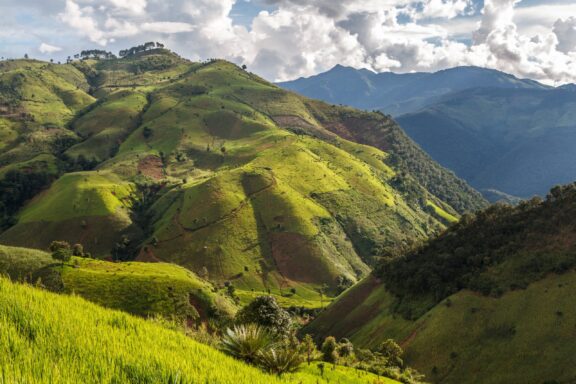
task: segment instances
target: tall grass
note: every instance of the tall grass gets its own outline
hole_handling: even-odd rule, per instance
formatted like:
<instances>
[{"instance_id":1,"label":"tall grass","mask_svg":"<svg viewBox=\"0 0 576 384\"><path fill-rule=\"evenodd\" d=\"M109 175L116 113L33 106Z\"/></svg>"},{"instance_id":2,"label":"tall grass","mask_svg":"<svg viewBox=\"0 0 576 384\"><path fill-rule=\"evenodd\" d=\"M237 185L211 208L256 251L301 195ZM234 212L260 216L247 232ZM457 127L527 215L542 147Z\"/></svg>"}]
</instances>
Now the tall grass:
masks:
<instances>
[{"instance_id":1,"label":"tall grass","mask_svg":"<svg viewBox=\"0 0 576 384\"><path fill-rule=\"evenodd\" d=\"M392 381L381 381L376 376L339 367L333 372L327 372L323 378L312 368L306 367L304 372L288 375L278 378L264 373L229 357L210 347L198 343L177 332L164 328L157 324L116 311L105 309L74 296L62 296L0 279L0 383L67 383L111 383L232 383L236 384L247 383L255 384L294 383L311 384L331 382L350 383L391 383Z\"/></svg>"}]
</instances>

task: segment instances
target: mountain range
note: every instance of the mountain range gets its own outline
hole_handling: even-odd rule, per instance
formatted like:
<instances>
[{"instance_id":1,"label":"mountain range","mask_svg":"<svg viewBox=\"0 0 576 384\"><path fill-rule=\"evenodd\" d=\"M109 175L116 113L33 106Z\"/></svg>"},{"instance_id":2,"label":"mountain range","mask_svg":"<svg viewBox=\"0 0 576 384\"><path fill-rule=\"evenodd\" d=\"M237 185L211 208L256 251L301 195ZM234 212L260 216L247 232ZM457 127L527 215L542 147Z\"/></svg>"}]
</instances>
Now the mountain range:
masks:
<instances>
[{"instance_id":1,"label":"mountain range","mask_svg":"<svg viewBox=\"0 0 576 384\"><path fill-rule=\"evenodd\" d=\"M217 284L230 284L249 295L253 292L295 293L295 299L318 299L317 288L326 285L332 293L343 280L350 284L367 275L382 255L394 255L442 230L462 214L483 207L486 203L475 190L433 161L408 138L393 120L379 113L369 113L343 107L335 107L290 93L228 62L217 60L194 64L163 48L143 51L120 59L80 60L60 65L31 60L15 60L0 62L0 122L2 141L0 194L4 205L0 243L45 250L56 239L81 244L93 257L120 260L160 261L176 263Z\"/></svg>"},{"instance_id":2,"label":"mountain range","mask_svg":"<svg viewBox=\"0 0 576 384\"><path fill-rule=\"evenodd\" d=\"M493 201L502 199L514 201L515 197L528 198L534 195L544 195L552 186L572 182L576 174L576 159L570 149L574 144L576 95L573 84L555 88L493 70L474 67L459 67L432 73L415 73L403 74L385 73L377 74L370 71L338 66L328 72L308 78L279 84L286 88L336 104L345 104L368 110L379 110L394 116L406 133L437 161L454 172Z\"/></svg>"}]
</instances>

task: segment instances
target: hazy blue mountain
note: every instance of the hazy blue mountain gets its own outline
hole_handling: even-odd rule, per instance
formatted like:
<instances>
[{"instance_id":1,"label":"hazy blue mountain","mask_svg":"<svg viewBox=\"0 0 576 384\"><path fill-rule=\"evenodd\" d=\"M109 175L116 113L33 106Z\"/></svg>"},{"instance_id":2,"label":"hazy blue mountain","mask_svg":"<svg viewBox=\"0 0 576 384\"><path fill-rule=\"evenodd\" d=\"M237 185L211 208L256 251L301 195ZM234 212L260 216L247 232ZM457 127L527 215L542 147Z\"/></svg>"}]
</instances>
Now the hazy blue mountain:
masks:
<instances>
[{"instance_id":1,"label":"hazy blue mountain","mask_svg":"<svg viewBox=\"0 0 576 384\"><path fill-rule=\"evenodd\" d=\"M439 97L453 92L480 87L488 87L522 89L547 89L548 87L532 80L520 79L508 74L494 70L476 67L458 67L444 70L433 73L416 73L398 74L390 72L377 73L364 69L356 69L338 65L329 71L310 77L287 82L279 83L280 86L312 98L316 98L335 104L343 104L365 109L377 109L394 116L415 111L436 101Z\"/></svg>"},{"instance_id":2,"label":"hazy blue mountain","mask_svg":"<svg viewBox=\"0 0 576 384\"><path fill-rule=\"evenodd\" d=\"M576 87L561 87L554 89L512 89L478 88L447 95L433 104L417 112L401 116L396 119L409 135L436 160L453 171L479 190L493 189L517 196L528 197L536 194L543 195L552 186L576 181Z\"/></svg>"}]
</instances>

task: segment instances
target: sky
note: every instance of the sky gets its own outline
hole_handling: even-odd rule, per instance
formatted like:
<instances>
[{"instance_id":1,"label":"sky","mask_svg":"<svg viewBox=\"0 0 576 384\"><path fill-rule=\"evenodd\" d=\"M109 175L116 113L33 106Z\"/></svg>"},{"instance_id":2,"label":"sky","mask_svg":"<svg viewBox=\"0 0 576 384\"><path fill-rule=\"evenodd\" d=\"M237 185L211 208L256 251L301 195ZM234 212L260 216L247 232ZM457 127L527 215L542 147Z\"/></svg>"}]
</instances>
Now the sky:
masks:
<instances>
[{"instance_id":1,"label":"sky","mask_svg":"<svg viewBox=\"0 0 576 384\"><path fill-rule=\"evenodd\" d=\"M576 82L576 0L229 0L0 0L0 57L19 58L27 54L33 58L61 60L84 49L105 49L113 52L149 41L159 41L184 57L194 60L220 58L247 65L250 70L272 81L283 81L316 74L327 70L338 64L384 72L434 71L461 65L471 65L492 68L553 85Z\"/></svg>"}]
</instances>

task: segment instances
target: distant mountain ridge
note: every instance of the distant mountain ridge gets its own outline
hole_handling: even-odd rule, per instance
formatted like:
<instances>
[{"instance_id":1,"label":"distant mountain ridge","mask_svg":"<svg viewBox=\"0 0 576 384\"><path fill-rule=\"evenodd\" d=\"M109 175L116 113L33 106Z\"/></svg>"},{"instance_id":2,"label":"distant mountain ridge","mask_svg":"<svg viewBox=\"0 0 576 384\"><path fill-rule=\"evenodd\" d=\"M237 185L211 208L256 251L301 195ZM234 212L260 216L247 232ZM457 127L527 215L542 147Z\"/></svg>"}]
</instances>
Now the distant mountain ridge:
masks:
<instances>
[{"instance_id":1,"label":"distant mountain ridge","mask_svg":"<svg viewBox=\"0 0 576 384\"><path fill-rule=\"evenodd\" d=\"M282 87L310 97L320 99L330 103L349 105L358 108L370 110L376 109L395 116L414 111L429 104L437 98L450 93L478 87L488 87L522 89L549 89L550 87L528 79L519 79L512 75L491 69L469 66L457 67L430 73L424 72L398 74L393 72L376 73L366 69L358 69L337 65L329 71L313 76L277 84Z\"/></svg>"},{"instance_id":2,"label":"distant mountain ridge","mask_svg":"<svg viewBox=\"0 0 576 384\"><path fill-rule=\"evenodd\" d=\"M458 67L431 73L396 74L389 72L379 74L363 69L338 66L319 75L279 84L288 89L335 104L345 104L369 110L378 110L394 116L406 133L424 149L433 159L454 172L484 194L491 201L514 201L518 198L528 198L534 195L544 195L552 186L571 182L576 179L576 156L573 150L576 140L576 85L568 84L556 88L491 69L475 67Z\"/></svg>"}]
</instances>

